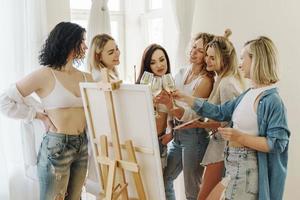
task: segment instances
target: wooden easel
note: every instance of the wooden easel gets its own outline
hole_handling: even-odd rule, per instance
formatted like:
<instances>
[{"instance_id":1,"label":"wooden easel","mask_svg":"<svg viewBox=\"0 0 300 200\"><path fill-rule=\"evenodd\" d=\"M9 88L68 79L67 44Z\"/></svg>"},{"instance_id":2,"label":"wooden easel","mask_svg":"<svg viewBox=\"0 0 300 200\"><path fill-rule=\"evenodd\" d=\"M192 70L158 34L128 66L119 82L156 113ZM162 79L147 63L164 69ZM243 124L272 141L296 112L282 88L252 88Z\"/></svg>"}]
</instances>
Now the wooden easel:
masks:
<instances>
[{"instance_id":1,"label":"wooden easel","mask_svg":"<svg viewBox=\"0 0 300 200\"><path fill-rule=\"evenodd\" d=\"M115 156L113 159L109 158L108 149L109 143L105 134L101 135L100 138L96 138L95 132L91 118L92 118L91 112L89 108L89 103L85 88L89 85L81 82L80 87L83 99L85 114L87 119L93 151L95 153L99 177L102 183L101 190L104 192L99 195L106 200L129 200L128 191L128 183L126 182L125 171L128 171L132 173L135 184L136 191L138 195L138 200L146 200L146 196L142 180L133 145L131 140L126 141L124 146L120 144L119 135L117 126L113 100L112 95L112 91L118 89L122 81L114 81L110 82L107 70L102 71L102 82L97 83L97 88L104 91L111 131L113 151ZM125 147L128 154L129 161L123 160L122 156L121 147Z\"/></svg>"}]
</instances>

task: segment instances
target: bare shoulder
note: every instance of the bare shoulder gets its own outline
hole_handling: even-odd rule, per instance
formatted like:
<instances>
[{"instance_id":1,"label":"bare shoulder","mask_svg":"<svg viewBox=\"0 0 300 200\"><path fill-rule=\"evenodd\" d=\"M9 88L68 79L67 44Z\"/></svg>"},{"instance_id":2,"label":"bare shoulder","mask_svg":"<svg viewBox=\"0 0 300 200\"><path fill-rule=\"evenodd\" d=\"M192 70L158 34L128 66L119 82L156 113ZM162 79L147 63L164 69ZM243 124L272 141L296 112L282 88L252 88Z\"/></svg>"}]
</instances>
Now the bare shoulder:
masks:
<instances>
[{"instance_id":1,"label":"bare shoulder","mask_svg":"<svg viewBox=\"0 0 300 200\"><path fill-rule=\"evenodd\" d=\"M83 72L85 76L86 77L88 82L94 82L94 81L91 74L86 72Z\"/></svg>"},{"instance_id":2,"label":"bare shoulder","mask_svg":"<svg viewBox=\"0 0 300 200\"><path fill-rule=\"evenodd\" d=\"M50 69L47 68L49 67L41 67L41 68L36 70L29 74L24 77L16 83L18 89L23 96L25 96L29 95L34 92L36 92L41 89L46 85L49 80L51 73Z\"/></svg>"},{"instance_id":3,"label":"bare shoulder","mask_svg":"<svg viewBox=\"0 0 300 200\"><path fill-rule=\"evenodd\" d=\"M75 68L78 73L83 74L86 78L88 83L89 82L94 82L92 77L90 73L80 70Z\"/></svg>"},{"instance_id":4,"label":"bare shoulder","mask_svg":"<svg viewBox=\"0 0 300 200\"><path fill-rule=\"evenodd\" d=\"M212 78L208 76L204 76L203 78L196 88L195 88L193 96L194 96L202 98L208 98L213 88L213 84L214 82L213 78Z\"/></svg>"},{"instance_id":5,"label":"bare shoulder","mask_svg":"<svg viewBox=\"0 0 300 200\"><path fill-rule=\"evenodd\" d=\"M39 83L48 81L48 79L51 74L51 72L49 68L47 67L41 67L41 68L34 71L27 75L18 82L35 82L37 84Z\"/></svg>"},{"instance_id":6,"label":"bare shoulder","mask_svg":"<svg viewBox=\"0 0 300 200\"><path fill-rule=\"evenodd\" d=\"M204 76L203 77L203 78L200 84L198 85L204 85L208 86L209 85L213 85L214 81L214 78L206 75Z\"/></svg>"}]
</instances>

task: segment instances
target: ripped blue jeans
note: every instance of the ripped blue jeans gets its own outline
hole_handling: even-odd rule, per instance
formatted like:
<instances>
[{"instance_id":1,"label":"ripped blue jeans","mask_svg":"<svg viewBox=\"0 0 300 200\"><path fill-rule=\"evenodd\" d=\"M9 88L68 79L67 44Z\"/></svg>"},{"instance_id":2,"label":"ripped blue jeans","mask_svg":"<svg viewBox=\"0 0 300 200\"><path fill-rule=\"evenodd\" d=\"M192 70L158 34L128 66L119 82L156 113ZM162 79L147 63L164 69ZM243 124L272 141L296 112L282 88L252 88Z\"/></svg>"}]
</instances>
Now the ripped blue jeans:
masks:
<instances>
[{"instance_id":1,"label":"ripped blue jeans","mask_svg":"<svg viewBox=\"0 0 300 200\"><path fill-rule=\"evenodd\" d=\"M68 135L57 133L48 132L43 139L38 156L38 173L40 185L40 200L54 200L58 199L75 200L79 200L81 195L81 191L86 177L88 157L88 150L86 132L79 135Z\"/></svg>"}]
</instances>

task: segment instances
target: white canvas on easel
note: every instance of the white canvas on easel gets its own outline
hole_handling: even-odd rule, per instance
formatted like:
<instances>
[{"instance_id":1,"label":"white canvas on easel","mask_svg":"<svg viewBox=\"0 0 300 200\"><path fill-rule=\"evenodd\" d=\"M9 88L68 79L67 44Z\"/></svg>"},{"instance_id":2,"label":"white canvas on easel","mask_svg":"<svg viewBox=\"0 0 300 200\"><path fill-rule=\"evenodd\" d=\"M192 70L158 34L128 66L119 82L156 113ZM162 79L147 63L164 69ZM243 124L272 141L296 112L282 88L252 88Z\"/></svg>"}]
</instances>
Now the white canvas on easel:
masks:
<instances>
[{"instance_id":1,"label":"white canvas on easel","mask_svg":"<svg viewBox=\"0 0 300 200\"><path fill-rule=\"evenodd\" d=\"M116 119L119 135L121 145L127 140L132 140L136 151L137 161L139 166L146 195L149 200L155 199L164 200L165 198L163 179L159 149L158 145L156 127L153 108L152 95L149 87L144 85L136 85L122 84L120 88L116 90L113 90L112 94L114 105ZM85 83L80 85L85 89L86 100L88 104L91 116L89 120L93 127L94 133L98 136L105 134L108 138L109 143L111 140L111 130L105 100L104 92L97 88L97 83ZM137 198L136 192L132 186L134 186L133 179L126 171L126 182L128 182L129 198ZM122 149L122 155L124 160L127 160L127 155L126 151ZM109 148L109 155L113 157L113 151L111 145ZM99 173L97 179L102 184L99 178ZM97 163L95 168L98 168Z\"/></svg>"}]
</instances>

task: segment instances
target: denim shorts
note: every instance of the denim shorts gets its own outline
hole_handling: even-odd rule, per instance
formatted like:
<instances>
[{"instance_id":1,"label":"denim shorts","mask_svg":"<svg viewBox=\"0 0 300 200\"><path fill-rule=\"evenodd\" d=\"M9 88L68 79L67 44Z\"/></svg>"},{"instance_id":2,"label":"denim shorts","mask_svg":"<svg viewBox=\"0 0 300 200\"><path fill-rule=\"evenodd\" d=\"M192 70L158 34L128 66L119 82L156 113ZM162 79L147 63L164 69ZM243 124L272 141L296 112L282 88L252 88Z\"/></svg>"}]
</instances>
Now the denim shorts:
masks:
<instances>
[{"instance_id":1,"label":"denim shorts","mask_svg":"<svg viewBox=\"0 0 300 200\"><path fill-rule=\"evenodd\" d=\"M225 195L226 199L235 200L254 200L258 199L258 172L257 153L256 151L248 148L242 147L227 147L225 150L225 160L226 176L230 176L231 179L227 188Z\"/></svg>"},{"instance_id":2,"label":"denim shorts","mask_svg":"<svg viewBox=\"0 0 300 200\"><path fill-rule=\"evenodd\" d=\"M88 153L87 138L85 133L78 135L64 135L66 134L48 132L43 139L38 156L38 173L40 185L40 200L50 200L64 198L67 200L80 199L82 187L84 183L87 171Z\"/></svg>"}]
</instances>

